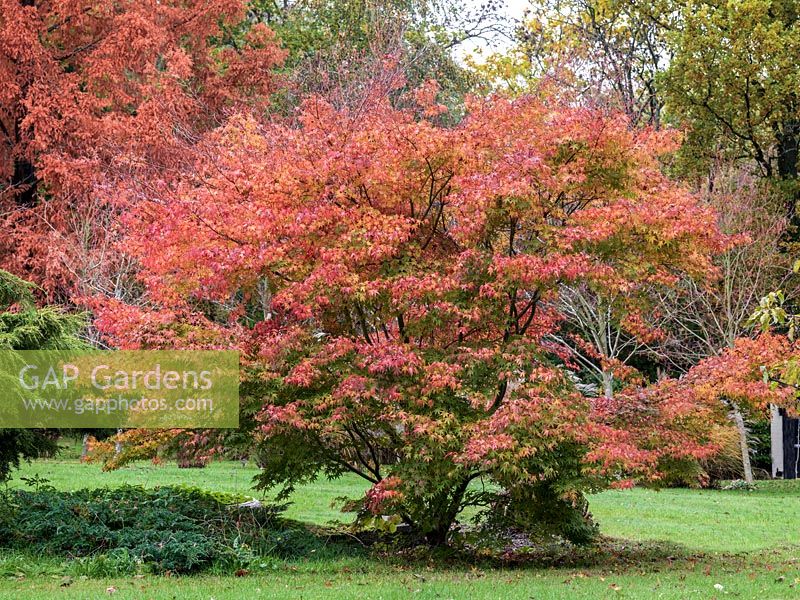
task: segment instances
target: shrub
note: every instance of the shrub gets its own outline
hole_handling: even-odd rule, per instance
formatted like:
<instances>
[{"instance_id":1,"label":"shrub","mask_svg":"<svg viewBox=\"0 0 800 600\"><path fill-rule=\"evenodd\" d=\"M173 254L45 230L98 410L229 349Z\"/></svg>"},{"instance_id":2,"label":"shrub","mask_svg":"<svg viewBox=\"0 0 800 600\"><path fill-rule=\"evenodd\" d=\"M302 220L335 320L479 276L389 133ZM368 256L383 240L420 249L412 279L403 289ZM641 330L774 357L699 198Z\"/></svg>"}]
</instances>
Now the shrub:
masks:
<instances>
[{"instance_id":1,"label":"shrub","mask_svg":"<svg viewBox=\"0 0 800 600\"><path fill-rule=\"evenodd\" d=\"M722 480L736 479L742 476L742 463L739 436L735 427L728 423L723 422L713 428L713 439L717 447L716 451L701 459L697 459L689 457L666 458L661 461L659 468L661 475L660 484L665 487L684 487L695 488L712 487Z\"/></svg>"},{"instance_id":2,"label":"shrub","mask_svg":"<svg viewBox=\"0 0 800 600\"><path fill-rule=\"evenodd\" d=\"M246 513L236 507L244 498L222 494L215 494L192 488L168 487L150 489L126 486L120 488L61 492L50 489L8 491L6 508L0 515L0 545L50 554L84 557L75 568L96 575L129 574L145 564L150 570L187 573L206 569L215 562L229 562L241 556L238 540L258 538L262 528L278 527L278 507L248 508Z\"/></svg>"}]
</instances>

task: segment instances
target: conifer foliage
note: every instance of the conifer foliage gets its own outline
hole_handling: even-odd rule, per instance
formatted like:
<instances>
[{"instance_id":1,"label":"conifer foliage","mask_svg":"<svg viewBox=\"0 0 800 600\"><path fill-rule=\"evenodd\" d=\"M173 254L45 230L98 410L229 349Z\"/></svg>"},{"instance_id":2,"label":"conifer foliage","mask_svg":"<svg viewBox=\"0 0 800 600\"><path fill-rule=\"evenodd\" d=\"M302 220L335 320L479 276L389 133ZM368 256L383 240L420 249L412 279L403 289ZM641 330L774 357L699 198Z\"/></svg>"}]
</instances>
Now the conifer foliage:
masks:
<instances>
[{"instance_id":1,"label":"conifer foliage","mask_svg":"<svg viewBox=\"0 0 800 600\"><path fill-rule=\"evenodd\" d=\"M0 351L17 350L52 350L75 349L84 346L77 334L85 327L85 317L78 315L70 315L55 307L36 308L32 285L5 271L0 270ZM31 429L0 429L0 483L8 478L11 468L19 466L19 458L29 458L52 453L56 450L56 438L53 432ZM3 386L5 375L0 375L0 390Z\"/></svg>"}]
</instances>

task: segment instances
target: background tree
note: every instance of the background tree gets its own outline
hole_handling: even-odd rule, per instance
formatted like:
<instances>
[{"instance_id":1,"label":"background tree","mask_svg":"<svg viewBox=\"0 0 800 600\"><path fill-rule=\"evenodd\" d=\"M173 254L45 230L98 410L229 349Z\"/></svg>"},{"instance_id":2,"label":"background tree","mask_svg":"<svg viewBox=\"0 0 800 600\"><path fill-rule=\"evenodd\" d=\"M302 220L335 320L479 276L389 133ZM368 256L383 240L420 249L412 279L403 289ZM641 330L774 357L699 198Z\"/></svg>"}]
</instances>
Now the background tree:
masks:
<instances>
[{"instance_id":1,"label":"background tree","mask_svg":"<svg viewBox=\"0 0 800 600\"><path fill-rule=\"evenodd\" d=\"M263 110L273 86L270 71L283 59L270 31L263 24L253 24L234 39L227 30L244 17L244 2L222 0L207 2L146 1L142 2L35 2L3 0L0 4L0 159L0 264L38 283L51 300L68 301L73 293L116 293L131 270L111 251L114 229L106 214L113 199L103 193L120 172L141 177L157 187L159 179L187 159L183 149L198 133L220 125L230 110ZM117 160L124 148L128 161L123 164Z\"/></svg>"},{"instance_id":2,"label":"background tree","mask_svg":"<svg viewBox=\"0 0 800 600\"><path fill-rule=\"evenodd\" d=\"M599 393L607 399L612 399L616 387L633 383L641 383L642 377L631 363L649 351L650 344L660 337L655 318L646 323L642 316L644 294L640 294L639 302L631 302L631 296L594 290L587 285L578 283L574 285L563 285L559 290L557 303L559 312L564 320L560 331L552 336L554 340L568 350L569 358L579 369L576 373L585 383L599 387ZM587 389L591 396L595 391Z\"/></svg>"},{"instance_id":3,"label":"background tree","mask_svg":"<svg viewBox=\"0 0 800 600\"><path fill-rule=\"evenodd\" d=\"M464 95L475 87L475 76L456 59L456 50L467 41L487 38L505 29L499 12L502 2L491 1L474 8L452 0L348 0L344 1L312 0L285 3L280 8L273 2L254 2L250 3L249 18L263 21L275 30L282 44L289 52L286 62L288 84L284 91L284 109L292 109L308 94L321 95L338 106L348 105L353 108L363 95L363 88L368 83L374 86L377 73L390 78L387 89L397 90L397 82L402 80L406 89L416 88L428 79L436 79L440 86L440 100L454 110L463 107ZM387 69L387 59L393 63L393 69ZM455 110L454 115L460 115L463 111Z\"/></svg>"},{"instance_id":4,"label":"background tree","mask_svg":"<svg viewBox=\"0 0 800 600\"><path fill-rule=\"evenodd\" d=\"M687 278L672 289L654 289L657 309L666 335L660 343L653 346L653 351L661 358L665 372L680 376L705 359L719 355L734 347L739 339L751 337L755 333L749 320L762 297L772 290L796 285L791 279L791 261L783 251L783 241L788 224L783 212L779 195L756 176L750 175L731 165L716 168L706 199L718 214L720 229L731 237L732 245L715 259L719 277L700 284ZM752 482L753 475L750 463L751 449L746 421L762 422L767 416L758 408L754 411L749 403L739 406L734 398L720 398L730 411L739 435L743 473L746 481Z\"/></svg>"},{"instance_id":5,"label":"background tree","mask_svg":"<svg viewBox=\"0 0 800 600\"><path fill-rule=\"evenodd\" d=\"M516 32L516 44L507 52L490 55L484 63L477 66L478 73L512 92L525 92L548 80L557 82L557 87L590 105L602 105L625 112L634 124L660 126L663 97L657 79L669 61L661 24L651 16L659 3L628 2L617 0L548 0L543 2L532 2Z\"/></svg>"},{"instance_id":6,"label":"background tree","mask_svg":"<svg viewBox=\"0 0 800 600\"><path fill-rule=\"evenodd\" d=\"M668 111L674 120L690 126L685 148L686 168L693 170L708 168L709 162L720 156L753 161L763 176L785 183L785 216L794 218L797 195L798 145L800 138L800 122L798 118L797 84L800 73L796 59L800 42L798 23L798 3L794 0L756 0L730 3L700 0L680 0L667 6L663 19L669 21L668 41L671 59L663 80Z\"/></svg>"},{"instance_id":7,"label":"background tree","mask_svg":"<svg viewBox=\"0 0 800 600\"><path fill-rule=\"evenodd\" d=\"M669 332L663 343L655 348L665 361L665 367L673 373L685 373L693 364L733 346L737 338L751 336L753 332L749 320L761 298L771 291L793 286L791 259L785 254L783 241L788 223L781 206L781 196L754 175L749 175L741 169L724 164L717 167L712 178L711 190L705 194L705 200L716 210L720 229L732 238L730 247L714 259L719 277L700 285L688 280L671 290L662 290L657 299L658 311L663 314L664 326Z\"/></svg>"}]
</instances>

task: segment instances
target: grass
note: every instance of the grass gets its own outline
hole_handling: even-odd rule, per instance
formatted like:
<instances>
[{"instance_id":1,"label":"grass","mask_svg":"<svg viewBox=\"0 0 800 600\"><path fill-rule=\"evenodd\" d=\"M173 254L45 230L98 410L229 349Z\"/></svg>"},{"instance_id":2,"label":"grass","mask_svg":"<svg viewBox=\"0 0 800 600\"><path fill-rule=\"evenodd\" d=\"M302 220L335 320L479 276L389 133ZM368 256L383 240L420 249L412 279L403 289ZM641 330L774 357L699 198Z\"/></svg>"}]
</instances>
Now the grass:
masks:
<instances>
[{"instance_id":1,"label":"grass","mask_svg":"<svg viewBox=\"0 0 800 600\"><path fill-rule=\"evenodd\" d=\"M152 578L139 580L95 580L77 581L64 588L59 582L22 581L0 586L0 597L40 599L58 598L69 599L103 598L112 587L114 598L165 600L182 599L213 600L240 600L244 598L372 599L447 598L473 598L512 599L521 598L552 599L651 598L674 599L697 598L745 598L784 599L798 596L797 583L776 572L766 572L754 575L716 571L707 573L700 570L689 572L677 571L652 574L572 572L452 570L390 570L378 568L369 572L309 573L283 573L268 577L201 577L170 580Z\"/></svg>"},{"instance_id":2,"label":"grass","mask_svg":"<svg viewBox=\"0 0 800 600\"><path fill-rule=\"evenodd\" d=\"M800 544L800 487L797 481L763 481L755 491L735 491L668 489L658 491L641 489L606 491L590 499L590 507L604 534L622 538L640 540L664 540L674 542L694 551L735 553L760 551Z\"/></svg>"},{"instance_id":3,"label":"grass","mask_svg":"<svg viewBox=\"0 0 800 600\"><path fill-rule=\"evenodd\" d=\"M761 482L755 491L684 490L680 489L607 491L591 498L591 509L605 535L620 539L595 557L560 568L525 567L516 569L466 565L450 561L376 559L365 556L334 559L266 563L260 572L240 578L231 576L179 578L154 577L106 579L69 578L69 564L55 559L14 554L0 555L0 598L94 598L103 597L149 599L310 598L634 598L800 598L800 568L798 531L800 527L800 485L796 482ZM68 453L64 458L25 464L10 485L25 485L21 478L40 477L61 490L118 485L124 483L151 486L173 484L194 485L212 490L263 496L250 489L257 468L229 462L214 463L202 470L139 463L108 474L95 465L80 464ZM359 494L365 487L356 477L345 477L333 482L321 481L297 490L286 516L318 525L349 518L330 505L335 497Z\"/></svg>"}]
</instances>

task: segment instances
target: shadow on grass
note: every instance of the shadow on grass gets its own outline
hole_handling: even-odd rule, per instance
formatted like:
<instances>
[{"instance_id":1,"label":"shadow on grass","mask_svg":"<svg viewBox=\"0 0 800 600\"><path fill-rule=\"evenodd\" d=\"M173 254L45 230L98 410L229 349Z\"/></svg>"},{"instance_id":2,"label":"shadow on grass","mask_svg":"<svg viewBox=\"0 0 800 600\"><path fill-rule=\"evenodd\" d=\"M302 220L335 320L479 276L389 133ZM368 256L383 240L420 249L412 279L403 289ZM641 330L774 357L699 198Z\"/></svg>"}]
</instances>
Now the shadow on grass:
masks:
<instances>
[{"instance_id":1,"label":"shadow on grass","mask_svg":"<svg viewBox=\"0 0 800 600\"><path fill-rule=\"evenodd\" d=\"M680 544L663 541L632 541L600 536L593 544L577 545L561 541L544 544L518 545L510 544L502 549L470 546L464 544L433 548L419 543L417 539L398 534L379 536L372 532L354 534L338 529L312 528L315 536L326 541L327 550L318 556L359 556L397 567L424 566L439 568L493 568L516 569L580 568L657 571L661 569L690 568L699 563L745 559L743 555L704 554L690 551Z\"/></svg>"},{"instance_id":2,"label":"shadow on grass","mask_svg":"<svg viewBox=\"0 0 800 600\"><path fill-rule=\"evenodd\" d=\"M560 543L519 549L513 552L491 553L448 547L409 546L401 540L384 537L364 540L358 535L334 529L311 526L302 523L287 521L276 535L283 538L266 541L267 554L263 554L255 547L252 562L233 568L228 565L215 565L205 573L220 576L238 576L283 573L358 573L367 574L382 570L393 572L416 570L463 573L477 570L532 571L545 570L624 574L683 573L722 566L727 570L753 569L786 562L786 556L773 556L769 553L747 554L711 554L690 552L681 546L670 542L639 542L601 537L595 544L583 546ZM96 573L82 569L81 560L62 555L34 554L18 551L5 554L0 550L0 577L7 579L22 579L31 577L88 575L89 579L127 575L113 572Z\"/></svg>"}]
</instances>

